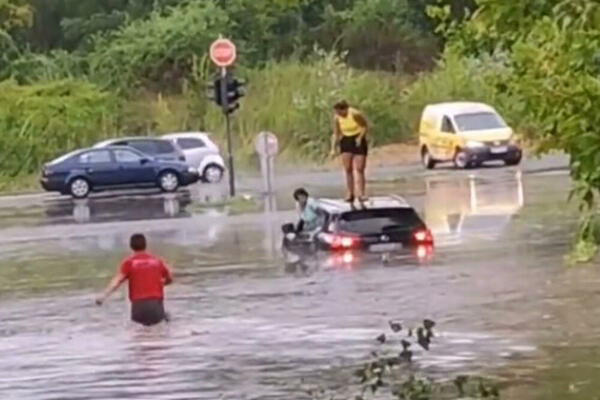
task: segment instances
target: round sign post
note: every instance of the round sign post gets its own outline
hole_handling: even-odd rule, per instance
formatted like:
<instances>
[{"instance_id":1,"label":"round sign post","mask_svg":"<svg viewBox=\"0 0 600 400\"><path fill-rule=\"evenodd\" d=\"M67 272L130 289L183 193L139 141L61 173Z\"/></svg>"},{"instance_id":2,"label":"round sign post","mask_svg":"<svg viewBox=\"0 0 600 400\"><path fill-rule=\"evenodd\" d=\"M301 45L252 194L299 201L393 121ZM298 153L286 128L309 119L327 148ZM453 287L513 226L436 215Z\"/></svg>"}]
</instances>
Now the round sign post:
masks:
<instances>
[{"instance_id":1,"label":"round sign post","mask_svg":"<svg viewBox=\"0 0 600 400\"><path fill-rule=\"evenodd\" d=\"M220 37L211 44L209 53L211 59L215 65L221 69L220 90L220 96L222 100L222 106L226 121L226 129L228 152L229 176L230 196L235 196L235 181L233 155L230 127L229 111L227 101L227 67L230 67L235 61L237 56L235 44L231 40Z\"/></svg>"},{"instance_id":2,"label":"round sign post","mask_svg":"<svg viewBox=\"0 0 600 400\"><path fill-rule=\"evenodd\" d=\"M215 40L210 47L210 55L211 59L215 65L221 68L226 68L232 65L235 61L237 56L236 47L234 43L230 40L225 38L220 38Z\"/></svg>"},{"instance_id":3,"label":"round sign post","mask_svg":"<svg viewBox=\"0 0 600 400\"><path fill-rule=\"evenodd\" d=\"M274 169L274 160L279 151L279 145L277 136L270 132L260 132L255 139L255 148L260 157L261 165L261 170L263 177L264 187L267 194L273 193Z\"/></svg>"}]
</instances>

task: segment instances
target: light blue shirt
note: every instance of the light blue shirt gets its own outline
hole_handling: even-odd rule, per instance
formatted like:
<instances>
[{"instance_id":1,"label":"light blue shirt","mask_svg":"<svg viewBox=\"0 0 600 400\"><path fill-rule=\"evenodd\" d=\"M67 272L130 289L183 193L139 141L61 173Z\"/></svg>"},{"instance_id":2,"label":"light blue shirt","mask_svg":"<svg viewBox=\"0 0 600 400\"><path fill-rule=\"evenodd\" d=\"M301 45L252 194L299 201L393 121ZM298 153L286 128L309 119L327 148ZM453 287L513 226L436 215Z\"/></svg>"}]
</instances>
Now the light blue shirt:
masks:
<instances>
[{"instance_id":1,"label":"light blue shirt","mask_svg":"<svg viewBox=\"0 0 600 400\"><path fill-rule=\"evenodd\" d=\"M317 211L317 207L316 203L314 199L309 197L304 208L305 209L300 210L300 217L304 222L304 229L311 231L318 227L318 223L319 217Z\"/></svg>"}]
</instances>

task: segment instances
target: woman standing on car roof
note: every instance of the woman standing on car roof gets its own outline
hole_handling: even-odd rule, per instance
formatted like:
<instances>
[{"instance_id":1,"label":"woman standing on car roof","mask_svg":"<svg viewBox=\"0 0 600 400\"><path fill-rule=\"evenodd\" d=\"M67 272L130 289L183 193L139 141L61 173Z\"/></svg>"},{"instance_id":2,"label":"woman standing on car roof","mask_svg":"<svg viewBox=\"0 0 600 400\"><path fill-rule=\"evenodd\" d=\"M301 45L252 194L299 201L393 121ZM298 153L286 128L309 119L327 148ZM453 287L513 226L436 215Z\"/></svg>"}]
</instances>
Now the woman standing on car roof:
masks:
<instances>
[{"instance_id":1,"label":"woman standing on car roof","mask_svg":"<svg viewBox=\"0 0 600 400\"><path fill-rule=\"evenodd\" d=\"M334 105L334 131L332 139L332 154L341 153L342 162L345 173L347 189L348 194L346 200L349 202L354 202L356 193L360 202L367 201L365 190L366 183L365 172L368 149L366 137L368 130L368 124L363 114L354 108L350 107L346 101L340 101Z\"/></svg>"}]
</instances>

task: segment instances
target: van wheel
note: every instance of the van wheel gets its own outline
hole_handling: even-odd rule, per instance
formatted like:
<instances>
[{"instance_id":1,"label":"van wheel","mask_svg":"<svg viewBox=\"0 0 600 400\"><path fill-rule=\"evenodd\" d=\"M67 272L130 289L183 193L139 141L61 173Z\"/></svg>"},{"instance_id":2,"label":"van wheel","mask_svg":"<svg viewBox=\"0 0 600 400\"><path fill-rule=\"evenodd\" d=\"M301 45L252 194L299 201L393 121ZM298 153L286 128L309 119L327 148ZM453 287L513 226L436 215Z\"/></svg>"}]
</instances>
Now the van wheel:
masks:
<instances>
[{"instance_id":1,"label":"van wheel","mask_svg":"<svg viewBox=\"0 0 600 400\"><path fill-rule=\"evenodd\" d=\"M435 168L436 162L431 155L426 147L424 147L421 153L421 157L423 165L426 169L431 169Z\"/></svg>"},{"instance_id":2,"label":"van wheel","mask_svg":"<svg viewBox=\"0 0 600 400\"><path fill-rule=\"evenodd\" d=\"M80 199L86 198L89 194L91 190L91 186L89 182L84 178L79 177L72 180L69 185L69 192L73 198Z\"/></svg>"},{"instance_id":3,"label":"van wheel","mask_svg":"<svg viewBox=\"0 0 600 400\"><path fill-rule=\"evenodd\" d=\"M505 165L509 166L513 166L517 165L521 162L521 158L520 156L518 157L510 158L505 160Z\"/></svg>"},{"instance_id":4,"label":"van wheel","mask_svg":"<svg viewBox=\"0 0 600 400\"><path fill-rule=\"evenodd\" d=\"M465 169L469 167L468 157L466 153L462 150L457 150L453 160L455 167L461 169Z\"/></svg>"}]
</instances>

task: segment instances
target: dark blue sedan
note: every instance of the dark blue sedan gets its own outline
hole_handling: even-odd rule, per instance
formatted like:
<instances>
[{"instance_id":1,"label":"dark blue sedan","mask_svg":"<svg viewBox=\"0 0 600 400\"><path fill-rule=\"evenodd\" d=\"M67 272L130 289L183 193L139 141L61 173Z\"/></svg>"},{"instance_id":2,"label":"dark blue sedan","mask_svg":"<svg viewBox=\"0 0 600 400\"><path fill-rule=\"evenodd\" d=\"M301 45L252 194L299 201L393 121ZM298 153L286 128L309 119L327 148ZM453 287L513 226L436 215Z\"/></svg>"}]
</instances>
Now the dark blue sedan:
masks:
<instances>
[{"instance_id":1,"label":"dark blue sedan","mask_svg":"<svg viewBox=\"0 0 600 400\"><path fill-rule=\"evenodd\" d=\"M47 191L55 191L65 194L69 194L75 198L86 198L91 191L131 188L157 187L166 192L174 192L180 187L192 184L200 180L197 170L180 161L166 161L156 159L129 147L117 146L79 150L60 157L45 165L42 172L41 185Z\"/></svg>"}]
</instances>

